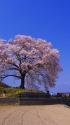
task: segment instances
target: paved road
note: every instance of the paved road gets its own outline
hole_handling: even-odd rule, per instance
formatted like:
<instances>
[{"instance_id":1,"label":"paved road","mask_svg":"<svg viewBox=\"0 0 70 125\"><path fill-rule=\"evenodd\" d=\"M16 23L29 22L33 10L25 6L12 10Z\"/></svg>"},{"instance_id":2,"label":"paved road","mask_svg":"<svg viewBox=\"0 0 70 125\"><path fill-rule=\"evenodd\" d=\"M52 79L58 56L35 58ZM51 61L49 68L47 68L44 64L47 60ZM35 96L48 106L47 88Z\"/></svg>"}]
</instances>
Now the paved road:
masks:
<instances>
[{"instance_id":1,"label":"paved road","mask_svg":"<svg viewBox=\"0 0 70 125\"><path fill-rule=\"evenodd\" d=\"M66 107L63 105L47 105L45 106L0 106L0 125L70 125L70 108Z\"/></svg>"}]
</instances>

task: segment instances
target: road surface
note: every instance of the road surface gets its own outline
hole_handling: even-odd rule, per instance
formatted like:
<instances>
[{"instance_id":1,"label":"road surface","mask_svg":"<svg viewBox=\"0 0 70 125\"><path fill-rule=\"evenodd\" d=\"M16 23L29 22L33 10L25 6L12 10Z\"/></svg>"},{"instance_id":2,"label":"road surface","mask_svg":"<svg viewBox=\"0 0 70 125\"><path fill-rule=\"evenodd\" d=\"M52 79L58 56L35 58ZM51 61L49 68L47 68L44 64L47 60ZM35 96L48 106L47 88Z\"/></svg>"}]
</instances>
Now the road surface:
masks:
<instances>
[{"instance_id":1,"label":"road surface","mask_svg":"<svg viewBox=\"0 0 70 125\"><path fill-rule=\"evenodd\" d=\"M67 107L63 105L40 105L42 106L38 105L40 106L0 106L0 125L70 125L70 108Z\"/></svg>"}]
</instances>

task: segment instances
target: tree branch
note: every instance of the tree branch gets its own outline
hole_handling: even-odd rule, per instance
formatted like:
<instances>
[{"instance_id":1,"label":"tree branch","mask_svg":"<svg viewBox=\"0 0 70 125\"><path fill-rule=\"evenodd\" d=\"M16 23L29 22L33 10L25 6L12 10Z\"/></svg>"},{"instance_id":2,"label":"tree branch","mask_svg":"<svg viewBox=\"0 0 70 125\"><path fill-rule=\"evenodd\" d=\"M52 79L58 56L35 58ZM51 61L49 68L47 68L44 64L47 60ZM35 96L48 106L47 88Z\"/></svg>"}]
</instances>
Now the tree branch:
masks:
<instances>
[{"instance_id":1,"label":"tree branch","mask_svg":"<svg viewBox=\"0 0 70 125\"><path fill-rule=\"evenodd\" d=\"M21 76L13 75L8 75L0 77L0 79L4 80L3 79L10 76L15 77L21 79Z\"/></svg>"}]
</instances>

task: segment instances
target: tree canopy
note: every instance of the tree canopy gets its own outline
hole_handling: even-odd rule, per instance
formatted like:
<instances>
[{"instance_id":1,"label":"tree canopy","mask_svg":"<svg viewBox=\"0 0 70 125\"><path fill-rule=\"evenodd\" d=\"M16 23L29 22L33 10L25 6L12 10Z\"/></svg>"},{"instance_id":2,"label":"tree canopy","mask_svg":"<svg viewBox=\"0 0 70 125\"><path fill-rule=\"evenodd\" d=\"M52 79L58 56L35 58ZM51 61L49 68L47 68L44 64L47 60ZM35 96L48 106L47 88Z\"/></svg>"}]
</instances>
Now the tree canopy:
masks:
<instances>
[{"instance_id":1,"label":"tree canopy","mask_svg":"<svg viewBox=\"0 0 70 125\"><path fill-rule=\"evenodd\" d=\"M35 85L36 82L41 85L44 85L46 89L46 91L49 86L52 87L55 85L55 81L58 75L58 72L61 71L61 66L59 64L59 51L56 49L52 49L52 45L51 43L46 41L46 40L41 39L37 39L30 37L32 36L17 35L16 34L15 39L11 39L7 41L0 39L0 78L1 80L7 77L12 76L21 79L21 87L24 88L24 82L26 82L28 86L31 86L32 88L36 87ZM35 80L35 84L34 82Z\"/></svg>"}]
</instances>

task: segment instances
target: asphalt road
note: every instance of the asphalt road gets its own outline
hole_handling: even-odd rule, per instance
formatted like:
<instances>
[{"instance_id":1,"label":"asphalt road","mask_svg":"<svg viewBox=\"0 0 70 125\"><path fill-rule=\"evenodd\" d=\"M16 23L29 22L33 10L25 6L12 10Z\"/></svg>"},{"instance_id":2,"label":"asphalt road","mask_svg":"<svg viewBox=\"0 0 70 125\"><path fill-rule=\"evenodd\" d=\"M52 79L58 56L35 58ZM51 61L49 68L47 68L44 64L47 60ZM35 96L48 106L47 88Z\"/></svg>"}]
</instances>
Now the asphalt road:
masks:
<instances>
[{"instance_id":1,"label":"asphalt road","mask_svg":"<svg viewBox=\"0 0 70 125\"><path fill-rule=\"evenodd\" d=\"M0 106L0 125L70 125L70 108L67 107L63 105L42 105L40 106Z\"/></svg>"}]
</instances>

